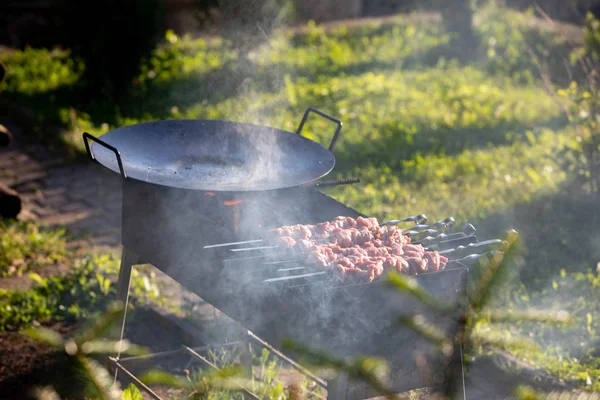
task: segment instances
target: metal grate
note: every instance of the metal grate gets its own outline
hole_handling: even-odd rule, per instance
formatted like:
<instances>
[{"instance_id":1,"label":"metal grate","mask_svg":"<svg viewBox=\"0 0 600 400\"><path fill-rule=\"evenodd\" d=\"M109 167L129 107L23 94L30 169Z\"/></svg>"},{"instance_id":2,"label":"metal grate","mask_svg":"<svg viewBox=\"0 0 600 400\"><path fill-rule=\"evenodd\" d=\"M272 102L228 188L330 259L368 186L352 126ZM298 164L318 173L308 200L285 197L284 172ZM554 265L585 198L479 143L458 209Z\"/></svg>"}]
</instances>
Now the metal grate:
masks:
<instances>
[{"instance_id":1,"label":"metal grate","mask_svg":"<svg viewBox=\"0 0 600 400\"><path fill-rule=\"evenodd\" d=\"M120 357L109 357L109 365L116 371L121 371L139 387L145 391L151 397L156 400L163 400L160 396L141 380L132 370L141 362L154 362L161 359L166 359L181 356L190 356L185 366L186 370L193 362L198 362L207 367L214 370L219 370L219 367L199 353L229 347L241 346L244 351L241 358L248 376L252 376L252 363L251 358L252 344L259 348L266 349L285 364L312 381L320 388L327 389L327 382L314 374L297 363L251 332L247 331L246 339L219 345L210 346L190 347L183 345L180 349L153 353L141 356L118 358ZM255 399L261 399L249 389L240 389L248 398Z\"/></svg>"}]
</instances>

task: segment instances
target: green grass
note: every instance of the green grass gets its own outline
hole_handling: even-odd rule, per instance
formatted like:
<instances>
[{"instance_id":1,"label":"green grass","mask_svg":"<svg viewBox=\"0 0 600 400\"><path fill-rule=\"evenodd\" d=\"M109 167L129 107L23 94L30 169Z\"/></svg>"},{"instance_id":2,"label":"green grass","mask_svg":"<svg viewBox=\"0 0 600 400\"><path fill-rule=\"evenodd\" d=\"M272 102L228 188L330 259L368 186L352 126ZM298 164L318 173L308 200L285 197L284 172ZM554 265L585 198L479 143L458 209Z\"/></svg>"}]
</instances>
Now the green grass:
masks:
<instances>
[{"instance_id":1,"label":"green grass","mask_svg":"<svg viewBox=\"0 0 600 400\"><path fill-rule=\"evenodd\" d=\"M527 309L540 310L567 311L573 320L569 323L555 324L528 322L490 325L483 320L476 330L478 334L494 334L505 339L524 337L538 346L521 346L511 347L507 349L524 361L549 372L563 380L594 392L600 391L600 311L596 304L600 296L600 276L599 271L572 273L562 270L543 291L530 292L523 286L510 292L498 305L513 311L519 311Z\"/></svg>"},{"instance_id":2,"label":"green grass","mask_svg":"<svg viewBox=\"0 0 600 400\"><path fill-rule=\"evenodd\" d=\"M294 131L306 107L313 106L340 118L345 123L335 151L337 162L333 175L361 177L361 185L332 188L326 192L362 212L386 219L424 213L434 220L453 215L459 223L474 222L481 240L500 235L509 227L520 230L526 250L524 257L527 267L520 272L531 298L554 298L548 288L563 267L567 270L564 291L583 290L590 298L598 298L597 286L585 271L598 260L597 240L600 223L596 200L584 194L568 168L575 163L563 150L575 147L575 133L539 80L536 58L546 62L559 85L569 84L564 62L575 50L560 34L532 19L532 13L520 13L488 5L475 12L475 29L482 42L480 52L469 61L451 59L459 53L438 21L400 17L388 22L327 29L311 24L302 33L279 32L241 61L231 43L221 38L206 40L166 35L165 40L142 65L141 72L125 99L116 105L109 99L81 105L76 87L83 66L64 51L27 50L1 55L10 72L2 88L7 99L34 107L36 116L28 130L56 148L68 148L74 154L83 152L80 134L85 130L98 135L118 126L157 119L180 118L226 119L267 125ZM575 327L551 332L536 326L507 326L504 334L532 333L548 351L517 354L590 390L597 389L598 365L590 358L575 357L564 345L570 335L597 336L595 303L569 298L562 305L577 314ZM327 145L334 130L329 122L312 116L303 134ZM47 124L59 125L68 131L57 137L48 135ZM593 333L588 331L587 314L592 314ZM588 386L582 378L584 371L594 382ZM536 302L524 302L521 307L538 306ZM573 79L581 79L575 66Z\"/></svg>"},{"instance_id":3,"label":"green grass","mask_svg":"<svg viewBox=\"0 0 600 400\"><path fill-rule=\"evenodd\" d=\"M68 273L44 278L33 272L28 276L36 282L34 287L26 291L0 289L0 331L22 329L34 323L65 320L70 321L83 321L94 317L104 310L116 297L116 277L118 272L119 260L110 256L90 256L69 260L70 269ZM155 275L139 268L133 270L130 292L133 305L143 306L150 303L170 307L172 303L165 299Z\"/></svg>"},{"instance_id":4,"label":"green grass","mask_svg":"<svg viewBox=\"0 0 600 400\"><path fill-rule=\"evenodd\" d=\"M16 276L29 272L28 276L35 281L34 287L26 291L0 289L0 331L20 329L36 322L45 322L51 320L80 320L88 318L103 310L114 298L116 291L114 282L118 273L119 261L116 257L107 255L101 256L91 255L79 258L74 256L67 251L64 230L49 230L31 222L2 222L0 228L0 277ZM146 304L150 302L164 306L171 305L162 292L154 273L141 266L132 271L131 293L137 304ZM67 272L50 277L42 278L37 272L56 263L63 264Z\"/></svg>"},{"instance_id":5,"label":"green grass","mask_svg":"<svg viewBox=\"0 0 600 400\"><path fill-rule=\"evenodd\" d=\"M64 235L64 230L52 230L44 229L33 223L19 222L0 222L0 277L18 276L28 271L38 269L65 261L66 257L66 251Z\"/></svg>"}]
</instances>

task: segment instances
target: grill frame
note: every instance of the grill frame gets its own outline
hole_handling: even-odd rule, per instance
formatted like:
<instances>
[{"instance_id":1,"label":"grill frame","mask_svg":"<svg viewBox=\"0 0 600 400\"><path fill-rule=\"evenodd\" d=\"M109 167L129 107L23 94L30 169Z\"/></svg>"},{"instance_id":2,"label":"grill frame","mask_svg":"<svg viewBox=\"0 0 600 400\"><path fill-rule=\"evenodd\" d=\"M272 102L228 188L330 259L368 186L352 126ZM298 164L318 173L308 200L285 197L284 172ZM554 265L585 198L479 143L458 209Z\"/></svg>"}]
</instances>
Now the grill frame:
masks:
<instances>
[{"instance_id":1,"label":"grill frame","mask_svg":"<svg viewBox=\"0 0 600 400\"><path fill-rule=\"evenodd\" d=\"M253 296L265 288L231 286L231 292L218 297L213 294L222 276L214 271L223 270L223 254L231 254L227 248L211 252L198 252L203 246L221 242L232 242L256 239L269 229L285 225L310 224L331 220L340 215L354 218L367 216L316 190L320 186L355 183L353 179L309 184L302 186L255 192L211 192L163 186L127 178L117 149L88 134L83 134L89 157L95 162L88 140L92 140L114 153L122 177L123 201L121 224L123 251L117 286L117 299L127 304L132 267L138 264L151 264L234 319L275 345L273 352L281 345L279 339L286 334L292 335L308 328L302 319L319 308L319 301L356 305L336 318L313 318L315 335L304 335L303 340L310 342L311 336L321 337L317 342L323 350L334 350L335 355L342 357L357 355L356 349L361 340L382 340L369 354L389 353L388 348L404 336L408 346L414 348L418 337L409 337L406 332L393 335L388 325L375 334L363 333L353 340L344 339L345 346L337 347L324 336L350 327L351 321L372 316L361 324L369 328L375 320L402 310L420 311L438 324L446 326L444 331L452 337L462 326L451 319L442 324L442 318L429 309L419 309L418 305L405 299L390 304L384 281L365 284L348 284L332 288L322 282L300 285L290 285L286 282L265 295ZM466 247L453 254L455 260L447 267L448 271L420 275L415 278L427 289L446 289L457 304L465 291L469 263L478 258L466 258L464 263L457 259L481 248ZM328 398L362 398L376 395L362 384L341 375L327 383ZM442 383L433 379L424 379L412 363L394 365L396 371L402 374L395 389L399 392ZM474 230L466 227L463 234L443 236L425 239L430 244L439 245L440 250L472 245L479 243ZM242 199L242 223L238 224L223 204L229 202L237 204ZM252 313L239 313L248 303L261 310L260 316L271 315L270 321L252 321ZM462 359L433 359L429 359L441 369L452 365L462 369ZM309 107L296 133L300 133L310 111L330 119L327 115ZM375 304L362 310L355 306L366 299L376 299ZM240 259L243 268L260 268L259 264ZM120 353L112 361L116 369L128 372L119 363ZM293 300L286 305L278 305L282 293ZM339 125L329 150L333 147L341 126L339 120L331 119ZM411 219L425 235L429 234L419 226L420 215ZM299 307L285 320L280 316L289 314L291 304ZM190 260L200 257L198 265L190 265ZM303 298L312 300L298 306ZM123 319L122 333L126 322L126 314ZM297 354L280 354L286 358ZM462 355L462 348L453 353ZM203 282L201 287L193 282ZM298 325L290 323L295 319ZM453 275L452 279L442 279Z\"/></svg>"},{"instance_id":2,"label":"grill frame","mask_svg":"<svg viewBox=\"0 0 600 400\"><path fill-rule=\"evenodd\" d=\"M200 192L159 187L145 183L128 181L123 188L122 239L124 249L117 289L118 299L128 302L129 277L134 264L151 264L220 310L279 348L280 344L277 339L281 331L276 328L282 322L279 316L286 313L286 307L269 312L276 317L268 324L254 323L236 312L236 304L231 298L217 299L207 294L204 288L213 286L214 269L203 269L197 266L192 269L200 276L194 277L187 270L181 269L181 265L194 256L202 244L215 244L216 237L225 242L258 237L254 231L241 236L224 227L220 227L205 217L202 207L196 209L192 207L204 193ZM261 194L258 198L255 194L244 197L250 201L270 198L272 202L281 202L294 212L279 210L283 217L271 223L270 227L299 223L311 224L333 219L339 215L356 217L365 215L312 188L296 188ZM329 398L362 398L376 395L361 383L341 376L328 383L331 394ZM401 371L403 377L394 388L399 392L417 388L441 384L440 380L429 380L422 378L414 365L394 365L394 371ZM383 292L385 282L374 282L369 284L344 285L341 289L347 293L344 298L360 298L361 294L351 293L365 288L369 293ZM463 286L454 293L463 292L468 272L467 266L459 262L454 262L454 267L463 271L462 278L455 281L457 285ZM439 371L456 364L456 360L431 359ZM439 283L439 275L446 272L418 275L417 280L430 279ZM468 241L459 242L465 244L477 241L473 230L466 229ZM217 201L240 198L239 192L217 197ZM257 302L257 307L263 308L265 304L274 304L275 296ZM448 333L451 337L460 326L454 321ZM203 257L203 266L215 261L205 253ZM213 238L209 243L195 243L195 238ZM248 304L248 297L238 296L237 304ZM183 247L175 249L169 243L185 242ZM170 214L173 209L184 213L173 218ZM205 285L201 288L192 284L196 278ZM347 352L342 352L337 355L352 356ZM415 226L419 226L419 219L414 219ZM310 311L311 306L307 305L302 309ZM304 204L306 208L300 208L296 204ZM219 258L224 251L216 251ZM160 235L147 234L159 231ZM294 358L297 354L285 354ZM258 230L264 233L265 226ZM331 289L322 288L323 293ZM268 335L275 331L277 336ZM317 288L313 285L311 293ZM299 221L297 215L304 218ZM295 330L289 327L287 332ZM340 393L338 397L332 393Z\"/></svg>"}]
</instances>

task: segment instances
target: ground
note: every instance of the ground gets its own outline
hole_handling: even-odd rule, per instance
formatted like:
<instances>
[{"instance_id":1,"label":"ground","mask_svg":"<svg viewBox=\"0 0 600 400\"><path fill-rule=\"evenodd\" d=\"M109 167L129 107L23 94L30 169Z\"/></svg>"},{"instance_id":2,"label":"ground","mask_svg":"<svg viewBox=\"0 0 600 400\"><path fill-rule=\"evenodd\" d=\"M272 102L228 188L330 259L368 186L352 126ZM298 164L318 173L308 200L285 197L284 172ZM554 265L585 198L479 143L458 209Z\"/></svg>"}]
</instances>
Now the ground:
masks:
<instances>
[{"instance_id":1,"label":"ground","mask_svg":"<svg viewBox=\"0 0 600 400\"><path fill-rule=\"evenodd\" d=\"M477 28L483 39L482 58L468 66L439 58L447 39L429 16L409 19L392 18L357 21L347 26L338 23L326 28L311 26L291 31L299 37L281 36L252 56L245 65L230 63L230 50L217 39L206 41L166 35L166 42L143 67L137 91L119 111L91 110L89 115L65 102L60 89L77 79L69 68L70 59L59 52L32 54L32 60L15 58L12 65L21 65L26 79L13 79L7 89L13 98L36 107L41 119L61 119L67 134L69 152L82 152L81 131L99 134L115 126L151 119L178 118L244 119L293 131L306 105L314 105L343 118L345 125L336 153L339 175L359 175L362 185L331 190L333 196L368 214L386 218L426 212L431 218L457 217L458 222L471 221L481 223L480 238L495 237L509 228L518 228L530 251L525 254L527 287L512 289L502 305L518 310L535 306L570 307L577 315L577 329L560 333L540 325L504 326L507 336L525 334L544 344L543 352L513 351L582 387L599 384L600 366L579 347L591 346L598 330L598 310L590 306L597 295L598 279L592 269L599 258L596 197L583 195L564 164L575 163L562 154L577 142L568 120L537 80L534 62L519 52L526 40L540 39L538 31L568 31L566 42L581 44L581 29L551 25L521 14L504 14L493 9L476 14ZM48 140L33 141L21 122L0 119L15 133L16 142L12 148L0 149L0 179L21 192L26 204L20 218L67 229L70 252L81 254L94 251L119 253L120 183L117 175L87 160L82 162L47 150ZM545 58L547 45L560 54L564 43L551 34L544 34L537 50ZM469 375L468 386L476 398L486 392L486 375ZM33 282L26 277L0 278L0 288L29 288ZM318 124L306 130L311 139L326 141L331 131ZM48 61L55 69L48 84L45 70L31 67ZM38 272L43 275L68 272L59 264ZM208 306L204 313L206 322L218 320ZM45 348L37 347L40 360L45 360ZM227 83L217 90L211 88L214 81ZM15 333L0 336L15 343ZM246 73L252 78L241 82Z\"/></svg>"},{"instance_id":2,"label":"ground","mask_svg":"<svg viewBox=\"0 0 600 400\"><path fill-rule=\"evenodd\" d=\"M120 251L120 228L121 190L118 176L91 162L73 164L49 154L43 146L28 143L28 139L22 136L17 125L3 121L15 135L16 140L11 148L0 150L0 175L7 184L19 191L24 201L24 209L18 218L35 221L50 226L66 227L71 251L84 253L91 251ZM32 341L15 332L1 332L0 337L0 393L13 393L15 399L21 396L16 388L23 389L22 375L31 375L27 384L46 382L53 374L48 374L55 366L55 358L50 356L51 350L45 345ZM154 335L148 336L145 331L148 319L129 321L126 337L135 337L139 344L149 346L156 351L164 351L176 348L186 340L175 338L166 344L163 339L169 336L167 331L153 330ZM12 289L30 288L34 282L26 276L0 279L0 287ZM49 326L62 334L69 335L76 331L77 325L57 323ZM489 390L485 385L477 390L478 383L467 381L470 395L476 398ZM43 276L68 272L59 265L38 271ZM157 388L156 393L160 395L172 395L172 389ZM419 398L436 400L439 396L422 392ZM215 317L208 308L204 313L205 322ZM485 382L485 377L477 375L473 378L478 382ZM138 329L144 330L144 334L136 333ZM18 377L17 383L13 382L13 377Z\"/></svg>"},{"instance_id":3,"label":"ground","mask_svg":"<svg viewBox=\"0 0 600 400\"><path fill-rule=\"evenodd\" d=\"M14 134L15 140L11 147L0 149L0 179L20 193L25 206L18 218L27 221L35 221L47 227L65 227L67 231L69 252L74 254L109 253L120 254L120 231L121 197L120 177L91 162L74 164L56 156L52 156L40 145L33 144L21 134L20 127L6 120L1 120ZM29 389L29 385L49 382L54 375L47 372L54 370L56 360L49 347L24 337L19 332L0 332L0 392L3 399L9 392L14 399L23 398L18 390ZM168 327L159 330L156 322L150 322L147 317L137 315L128 323L125 337L136 337L136 342L157 351L171 350L185 343L192 346L196 343L173 336L173 330ZM0 289L28 289L36 283L26 275L0 279ZM69 337L79 327L71 322L51 323L50 328ZM44 277L70 272L64 265L57 264L35 271ZM214 311L207 306L198 310L205 322L217 318ZM150 336L145 328L149 325L155 326ZM162 389L162 393L170 393L169 389ZM179 288L171 286L171 290L176 292Z\"/></svg>"}]
</instances>

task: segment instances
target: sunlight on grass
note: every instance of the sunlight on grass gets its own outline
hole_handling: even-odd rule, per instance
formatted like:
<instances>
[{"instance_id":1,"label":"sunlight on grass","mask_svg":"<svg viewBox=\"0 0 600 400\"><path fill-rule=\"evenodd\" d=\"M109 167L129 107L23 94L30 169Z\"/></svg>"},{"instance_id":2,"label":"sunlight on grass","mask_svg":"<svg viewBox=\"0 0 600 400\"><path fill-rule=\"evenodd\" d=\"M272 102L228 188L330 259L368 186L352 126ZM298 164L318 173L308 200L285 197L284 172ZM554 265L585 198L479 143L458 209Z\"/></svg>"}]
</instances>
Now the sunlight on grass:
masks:
<instances>
[{"instance_id":1,"label":"sunlight on grass","mask_svg":"<svg viewBox=\"0 0 600 400\"><path fill-rule=\"evenodd\" d=\"M64 230L52 230L41 228L37 224L22 222L0 222L0 277L20 275L27 271L37 269L64 261L66 257L66 251L64 234Z\"/></svg>"},{"instance_id":2,"label":"sunlight on grass","mask_svg":"<svg viewBox=\"0 0 600 400\"><path fill-rule=\"evenodd\" d=\"M552 72L566 78L564 61L573 49L556 31L541 28L530 13L520 13L488 5L477 10L474 23L482 45L476 59L466 65L445 58L449 37L439 24L399 17L393 21L327 29L312 23L299 33L280 31L241 61L231 43L223 38L195 39L167 33L164 41L143 64L130 92L121 103L100 102L79 110L79 100L67 92L78 82L83 66L69 57L68 51L28 49L0 55L9 68L2 94L36 107L35 128L44 136L44 123L51 121L64 128L58 146L80 154L84 151L80 134L85 130L97 136L118 126L168 118L223 119L268 125L294 132L306 108L312 106L340 118L345 124L334 152L338 163L332 175L360 177L360 185L329 188L326 193L362 212L384 219L426 213L431 221L451 216L461 223L493 217L510 220L510 210L559 194L569 180L563 150L572 146L576 135L539 80L535 57L547 61ZM597 274L568 273L554 279L556 251L579 249L582 243L570 246L557 239L555 245L529 241L545 263L529 266L555 282L534 297L515 284L502 304L515 309L561 306L576 316L575 327L547 327L533 323L500 325L500 335L529 337L545 350L510 349L514 354L586 389L600 391L600 367L596 353L599 315L593 299L599 299ZM0 276L13 275L50 263L59 262L64 254L60 235L41 232L35 227L1 225ZM312 116L302 134L327 146L335 129L329 121ZM88 266L82 268L88 292L115 291ZM161 295L152 277L134 277L134 289L154 300ZM535 219L543 205L535 204L531 219L538 231L566 223L561 219L547 225ZM106 274L116 273L116 260L96 260ZM14 299L14 304L38 304L37 293ZM569 225L556 236L570 237ZM44 319L51 312L40 305ZM29 320L37 318L33 312L22 318ZM477 328L483 331L490 328L483 323ZM549 210L552 214L560 217L560 210ZM568 266L583 263L580 257ZM61 286L63 281L46 283Z\"/></svg>"}]
</instances>

